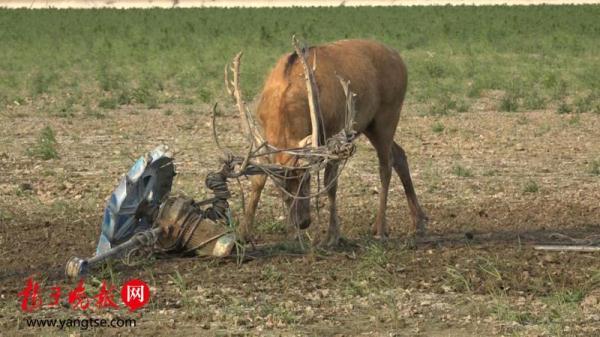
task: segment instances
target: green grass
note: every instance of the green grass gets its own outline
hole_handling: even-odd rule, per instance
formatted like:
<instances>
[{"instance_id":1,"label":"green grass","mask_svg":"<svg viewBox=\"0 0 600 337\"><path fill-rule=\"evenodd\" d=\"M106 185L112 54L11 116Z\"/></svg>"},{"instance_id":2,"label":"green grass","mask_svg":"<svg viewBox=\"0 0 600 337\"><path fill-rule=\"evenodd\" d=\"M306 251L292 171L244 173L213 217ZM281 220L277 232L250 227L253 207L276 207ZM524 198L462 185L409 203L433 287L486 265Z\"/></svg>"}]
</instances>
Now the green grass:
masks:
<instances>
[{"instance_id":1,"label":"green grass","mask_svg":"<svg viewBox=\"0 0 600 337\"><path fill-rule=\"evenodd\" d=\"M444 131L445 127L442 123L438 121L433 124L431 128L432 132L437 133L442 133Z\"/></svg>"},{"instance_id":2,"label":"green grass","mask_svg":"<svg viewBox=\"0 0 600 337\"><path fill-rule=\"evenodd\" d=\"M271 220L263 222L257 225L257 230L262 233L274 234L275 233L285 233L287 224L284 222L273 219L271 219Z\"/></svg>"},{"instance_id":3,"label":"green grass","mask_svg":"<svg viewBox=\"0 0 600 337\"><path fill-rule=\"evenodd\" d=\"M473 177L473 175L472 171L468 168L465 167L458 164L456 164L453 168L453 172L456 176L461 177L467 177L465 178Z\"/></svg>"},{"instance_id":4,"label":"green grass","mask_svg":"<svg viewBox=\"0 0 600 337\"><path fill-rule=\"evenodd\" d=\"M590 163L589 168L589 173L596 176L600 176L600 160L594 160Z\"/></svg>"},{"instance_id":5,"label":"green grass","mask_svg":"<svg viewBox=\"0 0 600 337\"><path fill-rule=\"evenodd\" d=\"M567 114L572 112L572 108L566 101L562 100L561 100L557 108L557 113L560 114Z\"/></svg>"},{"instance_id":6,"label":"green grass","mask_svg":"<svg viewBox=\"0 0 600 337\"><path fill-rule=\"evenodd\" d=\"M502 111L511 112L517 111L519 107L519 100L518 102L519 97L516 94L508 92L510 93L507 93L501 98L500 103L498 110Z\"/></svg>"},{"instance_id":7,"label":"green grass","mask_svg":"<svg viewBox=\"0 0 600 337\"><path fill-rule=\"evenodd\" d=\"M157 109L163 103L211 103L225 98L222 75L223 67L237 51L244 50L242 85L249 100L257 94L267 73L281 54L291 51L290 38L294 33L313 44L347 38L369 38L381 41L400 51L409 67L409 91L406 103L423 104L422 112L439 115L470 110L471 103L495 91L503 92L498 105L499 110L537 109L560 106L561 102L574 102L574 111L598 111L600 96L585 94L600 86L600 78L595 70L600 67L600 6L504 6L482 7L463 6L451 7L440 7L231 9L69 10L0 10L0 110L17 103L43 106L56 101L60 109L82 109L83 96L90 99L89 106L112 110L121 105L138 104ZM74 104L62 104L73 96Z\"/></svg>"},{"instance_id":8,"label":"green grass","mask_svg":"<svg viewBox=\"0 0 600 337\"><path fill-rule=\"evenodd\" d=\"M578 97L574 100L575 112L579 113L592 112L596 113L600 113L600 100L598 99L600 96L600 92L596 91L593 91L586 95L582 95Z\"/></svg>"},{"instance_id":9,"label":"green grass","mask_svg":"<svg viewBox=\"0 0 600 337\"><path fill-rule=\"evenodd\" d=\"M470 292L474 289L470 279L466 275L466 273L462 271L455 267L448 266L446 269L445 275L443 276L446 281L446 283L450 288L460 292Z\"/></svg>"},{"instance_id":10,"label":"green grass","mask_svg":"<svg viewBox=\"0 0 600 337\"><path fill-rule=\"evenodd\" d=\"M376 242L370 244L366 247L364 255L362 257L361 266L369 268L376 266L381 267L385 267L389 260L389 255L386 249L382 244Z\"/></svg>"},{"instance_id":11,"label":"green grass","mask_svg":"<svg viewBox=\"0 0 600 337\"><path fill-rule=\"evenodd\" d=\"M59 158L57 148L57 143L53 129L48 125L41 130L39 135L35 144L27 150L27 154L32 157L43 160L47 160Z\"/></svg>"},{"instance_id":12,"label":"green grass","mask_svg":"<svg viewBox=\"0 0 600 337\"><path fill-rule=\"evenodd\" d=\"M536 181L529 179L525 184L523 190L524 193L538 193L540 188Z\"/></svg>"}]
</instances>

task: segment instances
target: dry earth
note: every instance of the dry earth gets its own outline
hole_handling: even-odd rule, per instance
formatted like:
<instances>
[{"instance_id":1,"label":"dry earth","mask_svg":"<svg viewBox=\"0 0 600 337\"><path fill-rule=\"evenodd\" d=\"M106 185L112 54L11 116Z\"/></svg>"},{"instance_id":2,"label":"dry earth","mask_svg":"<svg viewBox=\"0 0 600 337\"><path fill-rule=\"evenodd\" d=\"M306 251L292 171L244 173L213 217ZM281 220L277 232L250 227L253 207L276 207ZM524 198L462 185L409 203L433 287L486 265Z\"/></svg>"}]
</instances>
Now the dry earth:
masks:
<instances>
[{"instance_id":1,"label":"dry earth","mask_svg":"<svg viewBox=\"0 0 600 337\"><path fill-rule=\"evenodd\" d=\"M270 184L259 211L259 249L247 251L248 260L239 266L234 259L217 261L189 258L171 258L146 261L135 267L117 265L86 280L91 287L98 278L120 282L136 275L149 282L154 296L149 306L135 314L109 311L111 315L139 318L137 328L87 331L94 335L232 335L505 336L589 336L600 334L600 260L597 253L548 253L533 250L533 243L559 243L550 234L561 233L576 238L591 237L600 230L600 177L593 164L600 159L600 116L596 114L559 115L551 110L501 114L483 106L479 111L443 117L420 116L417 106L407 106L396 138L406 149L421 202L431 217L430 237L414 241L400 179L394 178L388 215L393 237L382 245L369 239L368 230L375 217L378 181L375 153L364 139L358 140L358 152L342 173L339 210L347 243L337 251L304 250L287 234L280 220L282 213L276 189ZM31 274L45 285L74 286L62 278L62 267L70 256L88 256L94 251L105 198L136 157L162 142L175 149L178 175L174 189L200 199L207 195L202 183L206 174L219 166L210 134L208 107L169 105L153 110L130 106L93 116L81 114L66 118L51 117L28 105L0 113L0 336L65 334L60 330L26 328L24 317L75 317L77 313L65 308L24 314L19 311L17 293ZM27 155L45 124L55 129L60 159L41 161ZM219 117L218 124L223 144L239 144L238 120L230 110ZM315 240L323 234L327 213L320 214L320 224L313 224L308 234ZM237 193L232 202L239 211ZM102 312L90 314L95 317L109 315ZM311 246L307 236L303 246Z\"/></svg>"}]
</instances>

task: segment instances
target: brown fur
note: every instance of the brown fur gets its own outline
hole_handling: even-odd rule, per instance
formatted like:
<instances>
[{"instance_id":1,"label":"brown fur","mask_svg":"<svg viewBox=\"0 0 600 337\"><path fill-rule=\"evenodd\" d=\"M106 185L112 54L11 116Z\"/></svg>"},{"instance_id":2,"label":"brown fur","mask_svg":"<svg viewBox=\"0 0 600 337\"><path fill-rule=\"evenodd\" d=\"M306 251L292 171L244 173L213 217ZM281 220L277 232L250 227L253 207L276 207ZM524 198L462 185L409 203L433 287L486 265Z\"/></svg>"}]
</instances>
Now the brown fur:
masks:
<instances>
[{"instance_id":1,"label":"brown fur","mask_svg":"<svg viewBox=\"0 0 600 337\"><path fill-rule=\"evenodd\" d=\"M402 180L408 200L413 222L419 232L424 232L427 219L419 204L413 188L405 153L393 140L407 86L407 69L398 53L385 45L369 40L343 40L311 48L308 54L308 64L312 66L316 55L316 68L315 75L320 97L320 102L326 133L329 137L343 129L345 112L345 96L336 74L350 81L350 89L357 94L355 130L366 135L377 151L380 167L381 187L379 209L373 231L380 238L388 235L385 219L385 212L392 166ZM302 67L296 54L292 53L282 56L266 80L257 111L258 118L262 125L268 143L280 149L297 147L299 142L311 133L311 126L306 89ZM243 237L250 235L255 212L266 177L252 177L252 189L241 231ZM305 229L310 222L309 200L293 202L287 197L286 202L290 207L291 223ZM331 214L328 237L329 244L336 244L339 238L338 223L335 206L336 182L328 192ZM309 182L302 183L297 179L286 180L286 189L295 194L299 189L303 196L309 192ZM333 163L325 169L325 186L337 175L337 164ZM289 164L294 162L288 155L278 154L273 160L278 163Z\"/></svg>"}]
</instances>

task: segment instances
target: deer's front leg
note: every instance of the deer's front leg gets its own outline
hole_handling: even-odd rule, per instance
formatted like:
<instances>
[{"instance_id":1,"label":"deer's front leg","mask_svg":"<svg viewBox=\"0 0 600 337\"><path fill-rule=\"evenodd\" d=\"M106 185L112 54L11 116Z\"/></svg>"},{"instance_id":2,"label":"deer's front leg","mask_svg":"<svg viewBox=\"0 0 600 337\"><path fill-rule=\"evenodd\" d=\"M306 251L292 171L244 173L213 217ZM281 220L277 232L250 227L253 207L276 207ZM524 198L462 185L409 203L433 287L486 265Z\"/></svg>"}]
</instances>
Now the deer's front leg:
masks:
<instances>
[{"instance_id":1,"label":"deer's front leg","mask_svg":"<svg viewBox=\"0 0 600 337\"><path fill-rule=\"evenodd\" d=\"M339 166L339 162L335 161L327 164L325 171L324 187L329 189L327 191L330 213L329 225L327 235L326 245L330 247L338 246L340 240L339 223L339 219L337 215L336 200L337 186L337 182Z\"/></svg>"},{"instance_id":2,"label":"deer's front leg","mask_svg":"<svg viewBox=\"0 0 600 337\"><path fill-rule=\"evenodd\" d=\"M244 217L239 229L238 233L240 241L245 242L251 241L253 233L253 228L255 215L262 191L265 185L267 179L266 175L254 175L250 176L251 188L248 200L245 211Z\"/></svg>"}]
</instances>

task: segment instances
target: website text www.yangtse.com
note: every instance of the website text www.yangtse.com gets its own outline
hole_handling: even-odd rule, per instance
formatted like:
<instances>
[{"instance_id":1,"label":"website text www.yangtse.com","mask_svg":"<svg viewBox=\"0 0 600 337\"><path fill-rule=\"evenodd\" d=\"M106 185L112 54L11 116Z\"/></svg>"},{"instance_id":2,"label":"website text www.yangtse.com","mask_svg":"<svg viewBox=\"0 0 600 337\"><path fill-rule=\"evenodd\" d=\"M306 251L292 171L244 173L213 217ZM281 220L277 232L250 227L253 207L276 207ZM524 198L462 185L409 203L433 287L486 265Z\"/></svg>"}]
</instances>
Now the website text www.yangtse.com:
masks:
<instances>
[{"instance_id":1,"label":"website text www.yangtse.com","mask_svg":"<svg viewBox=\"0 0 600 337\"><path fill-rule=\"evenodd\" d=\"M55 327L59 329L71 328L75 327L84 330L92 328L113 328L136 327L136 320L129 318L118 318L108 319L100 318L54 319L30 319L26 319L27 327Z\"/></svg>"}]
</instances>

